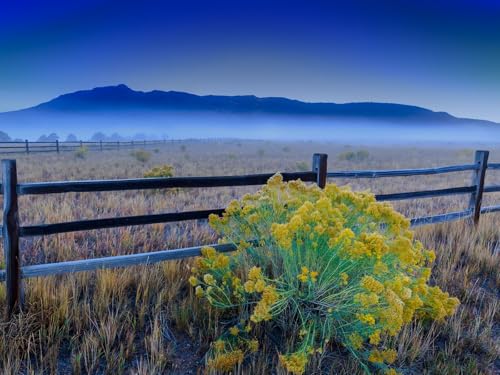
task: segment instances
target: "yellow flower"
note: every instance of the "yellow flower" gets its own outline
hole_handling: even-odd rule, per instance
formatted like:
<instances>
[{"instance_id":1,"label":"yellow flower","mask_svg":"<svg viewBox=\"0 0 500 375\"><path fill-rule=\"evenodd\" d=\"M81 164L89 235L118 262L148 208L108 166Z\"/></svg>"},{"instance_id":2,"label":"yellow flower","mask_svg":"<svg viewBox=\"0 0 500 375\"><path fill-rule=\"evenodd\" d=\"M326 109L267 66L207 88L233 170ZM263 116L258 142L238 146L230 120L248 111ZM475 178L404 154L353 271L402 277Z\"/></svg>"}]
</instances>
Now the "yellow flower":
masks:
<instances>
[{"instance_id":1,"label":"yellow flower","mask_svg":"<svg viewBox=\"0 0 500 375\"><path fill-rule=\"evenodd\" d=\"M372 292L379 294L383 292L384 288L383 284L373 278L374 277L368 276L364 276L361 281L361 286L365 289Z\"/></svg>"},{"instance_id":2,"label":"yellow flower","mask_svg":"<svg viewBox=\"0 0 500 375\"><path fill-rule=\"evenodd\" d=\"M201 286L197 286L195 289L195 293L196 297L200 298L203 297L204 293L203 288Z\"/></svg>"},{"instance_id":3,"label":"yellow flower","mask_svg":"<svg viewBox=\"0 0 500 375\"><path fill-rule=\"evenodd\" d=\"M397 358L397 352L393 349L388 349L383 351L382 352L382 357L383 357L385 362L389 364L390 364L394 363Z\"/></svg>"},{"instance_id":4,"label":"yellow flower","mask_svg":"<svg viewBox=\"0 0 500 375\"><path fill-rule=\"evenodd\" d=\"M374 274L376 275L380 275L388 272L389 271L387 265L381 261L380 260L376 262L374 266Z\"/></svg>"},{"instance_id":5,"label":"yellow flower","mask_svg":"<svg viewBox=\"0 0 500 375\"><path fill-rule=\"evenodd\" d=\"M208 285L215 285L215 280L213 276L214 275L209 274L205 274L203 277L204 282Z\"/></svg>"},{"instance_id":6,"label":"yellow flower","mask_svg":"<svg viewBox=\"0 0 500 375\"><path fill-rule=\"evenodd\" d=\"M237 336L239 332L239 328L236 326L234 326L229 329L230 334L234 336Z\"/></svg>"},{"instance_id":7,"label":"yellow flower","mask_svg":"<svg viewBox=\"0 0 500 375\"><path fill-rule=\"evenodd\" d=\"M254 224L258 223L259 219L260 219L258 214L254 213L254 214L249 215L247 219L250 224Z\"/></svg>"},{"instance_id":8,"label":"yellow flower","mask_svg":"<svg viewBox=\"0 0 500 375\"><path fill-rule=\"evenodd\" d=\"M279 360L282 366L290 373L294 375L302 375L308 362L307 353L302 352L300 353L296 353L285 355L279 355Z\"/></svg>"},{"instance_id":9,"label":"yellow flower","mask_svg":"<svg viewBox=\"0 0 500 375\"><path fill-rule=\"evenodd\" d=\"M244 358L244 354L240 349L225 353L220 353L216 354L214 358L208 360L208 367L218 370L228 372L232 370L236 365L242 363Z\"/></svg>"},{"instance_id":10,"label":"yellow flower","mask_svg":"<svg viewBox=\"0 0 500 375\"><path fill-rule=\"evenodd\" d=\"M281 174L278 173L273 176L267 181L267 185L271 187L276 186L280 186L283 182L283 178Z\"/></svg>"},{"instance_id":11,"label":"yellow flower","mask_svg":"<svg viewBox=\"0 0 500 375\"><path fill-rule=\"evenodd\" d=\"M374 325L375 323L375 321L374 317L370 314L356 314L358 319L362 322L369 325Z\"/></svg>"},{"instance_id":12,"label":"yellow flower","mask_svg":"<svg viewBox=\"0 0 500 375\"><path fill-rule=\"evenodd\" d=\"M379 296L376 294L372 292L372 293L365 294L367 293L359 293L354 296L354 302L358 303L362 306L365 307L369 307L375 305L379 302Z\"/></svg>"},{"instance_id":13,"label":"yellow flower","mask_svg":"<svg viewBox=\"0 0 500 375\"><path fill-rule=\"evenodd\" d=\"M382 363L384 362L384 358L381 352L377 349L373 349L370 353L368 360L371 362L376 363Z\"/></svg>"},{"instance_id":14,"label":"yellow flower","mask_svg":"<svg viewBox=\"0 0 500 375\"><path fill-rule=\"evenodd\" d=\"M344 286L348 284L349 276L344 272L343 271L340 275L341 281L341 285L345 285Z\"/></svg>"},{"instance_id":15,"label":"yellow flower","mask_svg":"<svg viewBox=\"0 0 500 375\"><path fill-rule=\"evenodd\" d=\"M244 283L244 288L247 293L251 293L255 292L255 283L252 281L250 280Z\"/></svg>"},{"instance_id":16,"label":"yellow flower","mask_svg":"<svg viewBox=\"0 0 500 375\"><path fill-rule=\"evenodd\" d=\"M299 280L300 281L305 283L306 282L310 279L313 283L317 281L317 277L319 274L318 272L314 271L309 271L308 267L304 266L301 269L301 275L300 273L297 277Z\"/></svg>"},{"instance_id":17,"label":"yellow flower","mask_svg":"<svg viewBox=\"0 0 500 375\"><path fill-rule=\"evenodd\" d=\"M221 254L218 254L215 261L214 266L219 269L227 267L229 264L229 257L225 255Z\"/></svg>"},{"instance_id":18,"label":"yellow flower","mask_svg":"<svg viewBox=\"0 0 500 375\"><path fill-rule=\"evenodd\" d=\"M313 283L317 281L317 277L319 273L315 271L311 271L313 272L310 272L310 276L311 280Z\"/></svg>"},{"instance_id":19,"label":"yellow flower","mask_svg":"<svg viewBox=\"0 0 500 375\"><path fill-rule=\"evenodd\" d=\"M308 278L308 275L306 274L300 274L296 277L302 282L307 282Z\"/></svg>"},{"instance_id":20,"label":"yellow flower","mask_svg":"<svg viewBox=\"0 0 500 375\"><path fill-rule=\"evenodd\" d=\"M198 285L198 281L196 277L192 276L189 279L189 283L193 286L194 286Z\"/></svg>"},{"instance_id":21,"label":"yellow flower","mask_svg":"<svg viewBox=\"0 0 500 375\"><path fill-rule=\"evenodd\" d=\"M256 281L254 287L256 292L261 293L263 292L265 287L266 287L266 283L261 279L260 279Z\"/></svg>"},{"instance_id":22,"label":"yellow flower","mask_svg":"<svg viewBox=\"0 0 500 375\"><path fill-rule=\"evenodd\" d=\"M282 224L274 223L271 226L271 233L272 235L275 239L277 243L285 249L289 250L291 248L292 244L292 239L290 233L286 224Z\"/></svg>"},{"instance_id":23,"label":"yellow flower","mask_svg":"<svg viewBox=\"0 0 500 375\"><path fill-rule=\"evenodd\" d=\"M363 338L357 332L353 332L355 333L350 334L348 338L350 343L354 349L360 349L363 345Z\"/></svg>"},{"instance_id":24,"label":"yellow flower","mask_svg":"<svg viewBox=\"0 0 500 375\"><path fill-rule=\"evenodd\" d=\"M216 250L212 247L205 246L207 247L203 247L201 250L202 255L207 258L211 258L215 257L216 253Z\"/></svg>"},{"instance_id":25,"label":"yellow flower","mask_svg":"<svg viewBox=\"0 0 500 375\"><path fill-rule=\"evenodd\" d=\"M248 348L251 353L253 353L257 352L259 348L259 344L258 340L254 339L253 339L248 342Z\"/></svg>"},{"instance_id":26,"label":"yellow flower","mask_svg":"<svg viewBox=\"0 0 500 375\"><path fill-rule=\"evenodd\" d=\"M219 339L220 340L215 341L214 345L214 349L219 352L223 350L224 350L225 346L225 342L224 341Z\"/></svg>"},{"instance_id":27,"label":"yellow flower","mask_svg":"<svg viewBox=\"0 0 500 375\"><path fill-rule=\"evenodd\" d=\"M261 278L262 274L261 273L261 269L260 267L256 267L254 266L249 270L248 275L249 280L251 280L255 281L260 278Z\"/></svg>"},{"instance_id":28,"label":"yellow flower","mask_svg":"<svg viewBox=\"0 0 500 375\"><path fill-rule=\"evenodd\" d=\"M277 301L279 297L275 287L271 285L267 285L262 295L262 301L263 301L269 305L273 305Z\"/></svg>"},{"instance_id":29,"label":"yellow flower","mask_svg":"<svg viewBox=\"0 0 500 375\"><path fill-rule=\"evenodd\" d=\"M380 330L376 330L376 331L372 333L369 337L369 340L370 344L374 345L378 345L379 344L381 339L380 336Z\"/></svg>"}]
</instances>

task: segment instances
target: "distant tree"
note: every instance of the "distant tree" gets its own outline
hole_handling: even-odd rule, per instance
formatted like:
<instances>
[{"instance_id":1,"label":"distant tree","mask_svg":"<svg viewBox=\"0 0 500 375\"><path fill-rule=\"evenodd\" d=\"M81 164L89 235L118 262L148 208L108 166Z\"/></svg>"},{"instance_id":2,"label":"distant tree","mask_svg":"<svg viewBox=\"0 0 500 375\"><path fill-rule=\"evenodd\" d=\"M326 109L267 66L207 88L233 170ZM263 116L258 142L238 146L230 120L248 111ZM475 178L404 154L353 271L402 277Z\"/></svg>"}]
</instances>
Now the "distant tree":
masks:
<instances>
[{"instance_id":1,"label":"distant tree","mask_svg":"<svg viewBox=\"0 0 500 375\"><path fill-rule=\"evenodd\" d=\"M59 136L55 133L50 133L48 136L44 134L38 138L38 141L41 142L54 142L59 139Z\"/></svg>"},{"instance_id":2,"label":"distant tree","mask_svg":"<svg viewBox=\"0 0 500 375\"><path fill-rule=\"evenodd\" d=\"M0 142L6 142L11 141L11 139L8 135L7 133L0 131Z\"/></svg>"},{"instance_id":3,"label":"distant tree","mask_svg":"<svg viewBox=\"0 0 500 375\"><path fill-rule=\"evenodd\" d=\"M96 132L98 133L93 134L91 138L90 137L90 141L96 142L100 141L104 141L108 138L107 137L104 133L100 132Z\"/></svg>"},{"instance_id":4,"label":"distant tree","mask_svg":"<svg viewBox=\"0 0 500 375\"><path fill-rule=\"evenodd\" d=\"M120 135L121 134L115 132L115 133L112 134L108 139L111 141L123 141L124 139L124 137Z\"/></svg>"},{"instance_id":5,"label":"distant tree","mask_svg":"<svg viewBox=\"0 0 500 375\"><path fill-rule=\"evenodd\" d=\"M77 142L78 140L76 136L77 135L75 135L71 133L71 134L68 135L66 139L66 142Z\"/></svg>"},{"instance_id":6,"label":"distant tree","mask_svg":"<svg viewBox=\"0 0 500 375\"><path fill-rule=\"evenodd\" d=\"M142 141L147 139L146 134L142 133L138 133L134 135L133 138L134 141Z\"/></svg>"}]
</instances>

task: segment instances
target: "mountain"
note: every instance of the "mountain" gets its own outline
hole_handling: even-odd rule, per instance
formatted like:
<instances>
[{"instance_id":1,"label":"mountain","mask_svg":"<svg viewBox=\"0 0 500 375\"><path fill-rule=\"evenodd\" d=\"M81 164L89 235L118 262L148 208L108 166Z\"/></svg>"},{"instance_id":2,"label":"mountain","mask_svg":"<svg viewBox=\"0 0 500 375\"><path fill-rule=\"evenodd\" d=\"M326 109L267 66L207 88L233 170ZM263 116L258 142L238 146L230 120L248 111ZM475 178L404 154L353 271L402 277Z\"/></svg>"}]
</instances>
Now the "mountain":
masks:
<instances>
[{"instance_id":1,"label":"mountain","mask_svg":"<svg viewBox=\"0 0 500 375\"><path fill-rule=\"evenodd\" d=\"M279 97L268 97L260 98L252 95L238 96L221 96L211 95L201 96L183 92L171 91L166 92L156 90L148 92L135 91L123 84L115 86L101 87L62 95L48 102L15 113L49 111L72 112L132 111L136 110L167 111L199 111L204 112L287 115L364 118L387 120L451 122L465 120L456 118L445 112L436 112L416 106L398 104L365 102L340 104L332 103L310 103Z\"/></svg>"},{"instance_id":2,"label":"mountain","mask_svg":"<svg viewBox=\"0 0 500 375\"><path fill-rule=\"evenodd\" d=\"M212 129L230 126L233 130L239 122L243 128L248 125L263 124L281 125L281 131L286 124L294 128L300 123L303 129L313 124L318 125L321 121L323 129L333 129L340 124L372 124L372 129L381 126L404 126L408 128L411 124L426 128L431 127L456 126L458 130L462 126L499 130L500 125L492 122L481 120L457 118L445 112L435 112L421 107L399 104L366 102L341 104L331 103L311 103L279 97L268 97L260 98L252 95L238 96L221 96L211 95L201 96L183 92L154 90L149 92L135 91L123 84L115 86L102 87L65 94L37 106L17 111L0 113L0 129L5 130L11 135L26 136L21 134L10 134L11 130L29 132L39 130L39 132L82 131L123 131L123 127L132 130L136 127L142 131L146 130L158 135L172 133L172 126L194 127L198 130L203 129L204 124ZM59 124L65 124L63 129L59 129ZM121 121L122 127L118 126Z\"/></svg>"}]
</instances>

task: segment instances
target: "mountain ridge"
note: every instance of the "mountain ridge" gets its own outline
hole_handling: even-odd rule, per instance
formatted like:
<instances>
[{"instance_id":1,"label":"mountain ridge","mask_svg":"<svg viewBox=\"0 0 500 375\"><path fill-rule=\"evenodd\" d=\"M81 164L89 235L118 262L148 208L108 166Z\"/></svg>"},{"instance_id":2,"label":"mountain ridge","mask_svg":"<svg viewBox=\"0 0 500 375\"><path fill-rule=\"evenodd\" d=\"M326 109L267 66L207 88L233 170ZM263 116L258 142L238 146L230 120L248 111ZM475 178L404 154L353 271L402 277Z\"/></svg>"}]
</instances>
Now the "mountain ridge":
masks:
<instances>
[{"instance_id":1,"label":"mountain ridge","mask_svg":"<svg viewBox=\"0 0 500 375\"><path fill-rule=\"evenodd\" d=\"M0 116L12 116L17 114L43 112L82 113L109 111L137 111L170 112L174 111L187 112L205 112L239 114L254 114L303 116L381 120L385 121L459 123L463 122L500 125L493 121L463 118L456 117L444 111L434 111L418 106L395 103L373 102L356 102L344 103L322 102L308 102L282 97L258 97L254 95L237 95L233 96L217 95L198 95L180 91L164 91L160 90L144 91L134 90L123 84L112 86L105 86L63 94L53 99L35 106L19 110L0 113Z\"/></svg>"}]
</instances>

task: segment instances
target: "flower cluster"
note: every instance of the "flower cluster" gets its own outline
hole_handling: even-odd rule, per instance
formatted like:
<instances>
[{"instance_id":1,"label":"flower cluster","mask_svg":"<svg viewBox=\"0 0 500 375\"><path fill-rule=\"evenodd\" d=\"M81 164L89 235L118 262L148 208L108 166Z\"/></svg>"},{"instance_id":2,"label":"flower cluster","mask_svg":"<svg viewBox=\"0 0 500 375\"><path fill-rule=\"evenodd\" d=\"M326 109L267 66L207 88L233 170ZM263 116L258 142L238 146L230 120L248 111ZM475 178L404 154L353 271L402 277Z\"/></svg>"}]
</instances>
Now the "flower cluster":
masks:
<instances>
[{"instance_id":1,"label":"flower cluster","mask_svg":"<svg viewBox=\"0 0 500 375\"><path fill-rule=\"evenodd\" d=\"M212 248L203 248L203 255L196 262L190 282L195 288L195 294L213 306L226 311L225 317L232 316L234 323L227 327L227 332L213 345L209 367L224 370L242 362L245 356L256 351L254 335L258 335L257 325L265 325L286 337L279 358L281 364L288 372L298 375L304 373L311 356L321 351L331 342L341 344L363 363L363 367L394 373L390 365L396 361L396 351L383 345L385 337L396 335L405 324L416 318L441 320L455 311L459 301L435 286L429 286L431 266L435 256L433 252L426 250L409 229L409 221L387 204L377 202L372 194L367 192L355 193L347 188L329 184L323 189L297 181L284 183L280 175L275 175L260 191L231 203L222 217L210 216L210 225L224 237L220 241L236 243L238 250L230 255L219 254Z\"/></svg>"},{"instance_id":2,"label":"flower cluster","mask_svg":"<svg viewBox=\"0 0 500 375\"><path fill-rule=\"evenodd\" d=\"M304 266L301 268L301 272L297 277L301 282L305 283L309 281L313 283L315 283L317 281L318 273L317 271L309 271L308 267Z\"/></svg>"},{"instance_id":3,"label":"flower cluster","mask_svg":"<svg viewBox=\"0 0 500 375\"><path fill-rule=\"evenodd\" d=\"M156 166L151 169L144 174L144 177L148 178L161 177L173 177L174 175L174 167L170 165L167 164L159 166Z\"/></svg>"}]
</instances>

